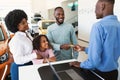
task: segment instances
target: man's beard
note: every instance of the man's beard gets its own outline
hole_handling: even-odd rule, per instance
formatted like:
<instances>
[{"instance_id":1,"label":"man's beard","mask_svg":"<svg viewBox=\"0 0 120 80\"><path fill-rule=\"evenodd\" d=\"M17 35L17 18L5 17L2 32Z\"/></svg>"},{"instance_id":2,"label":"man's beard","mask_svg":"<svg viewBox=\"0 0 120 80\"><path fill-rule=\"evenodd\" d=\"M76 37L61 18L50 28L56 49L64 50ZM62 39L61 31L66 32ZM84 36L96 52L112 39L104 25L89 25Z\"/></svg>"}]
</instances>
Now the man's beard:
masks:
<instances>
[{"instance_id":1,"label":"man's beard","mask_svg":"<svg viewBox=\"0 0 120 80\"><path fill-rule=\"evenodd\" d=\"M60 20L56 18L56 20L59 25L62 24L63 24L64 20L62 22L58 21Z\"/></svg>"}]
</instances>

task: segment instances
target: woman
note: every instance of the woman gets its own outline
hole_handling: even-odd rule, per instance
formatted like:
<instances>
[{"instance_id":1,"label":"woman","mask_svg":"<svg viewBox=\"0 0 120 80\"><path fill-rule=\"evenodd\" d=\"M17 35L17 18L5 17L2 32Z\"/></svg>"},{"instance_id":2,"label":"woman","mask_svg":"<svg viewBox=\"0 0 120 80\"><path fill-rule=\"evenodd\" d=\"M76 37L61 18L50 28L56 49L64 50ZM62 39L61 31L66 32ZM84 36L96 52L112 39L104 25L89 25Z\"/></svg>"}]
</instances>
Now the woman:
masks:
<instances>
[{"instance_id":1,"label":"woman","mask_svg":"<svg viewBox=\"0 0 120 80\"><path fill-rule=\"evenodd\" d=\"M33 49L32 44L32 39L26 34L26 30L28 30L29 29L27 19L28 19L26 13L22 10L16 9L14 10L9 12L5 18L5 22L7 27L10 31L14 33L14 35L12 39L10 40L9 45L10 50L13 56L14 61L11 66L11 79L14 80L18 80L18 68L19 66L30 65L32 64L32 59L38 58L42 58L41 57L40 55L35 53L36 54L31 54Z\"/></svg>"}]
</instances>

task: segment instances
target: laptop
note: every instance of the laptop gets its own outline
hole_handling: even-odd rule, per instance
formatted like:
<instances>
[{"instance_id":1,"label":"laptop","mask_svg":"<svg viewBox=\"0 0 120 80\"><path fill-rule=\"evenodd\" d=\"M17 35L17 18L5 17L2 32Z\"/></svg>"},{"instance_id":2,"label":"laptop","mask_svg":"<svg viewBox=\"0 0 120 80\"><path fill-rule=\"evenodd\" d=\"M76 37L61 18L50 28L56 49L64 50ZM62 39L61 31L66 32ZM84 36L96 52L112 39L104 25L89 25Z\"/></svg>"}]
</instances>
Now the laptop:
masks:
<instances>
[{"instance_id":1,"label":"laptop","mask_svg":"<svg viewBox=\"0 0 120 80\"><path fill-rule=\"evenodd\" d=\"M60 64L52 65L53 68L52 69L50 65L46 66L40 67L38 69L39 74L42 80L101 80L101 79L92 73L88 70L81 69L81 68L72 67L68 64L70 63L64 63Z\"/></svg>"}]
</instances>

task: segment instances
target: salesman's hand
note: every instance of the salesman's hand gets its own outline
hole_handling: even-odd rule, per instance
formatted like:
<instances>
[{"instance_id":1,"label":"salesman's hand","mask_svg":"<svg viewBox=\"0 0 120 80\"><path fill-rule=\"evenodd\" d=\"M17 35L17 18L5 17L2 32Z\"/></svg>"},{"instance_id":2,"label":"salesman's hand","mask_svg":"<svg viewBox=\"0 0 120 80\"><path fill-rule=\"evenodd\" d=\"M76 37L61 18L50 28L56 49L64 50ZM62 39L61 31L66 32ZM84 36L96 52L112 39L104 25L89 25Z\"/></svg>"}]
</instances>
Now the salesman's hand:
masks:
<instances>
[{"instance_id":1,"label":"salesman's hand","mask_svg":"<svg viewBox=\"0 0 120 80\"><path fill-rule=\"evenodd\" d=\"M69 64L71 65L69 66L80 67L80 62L76 61L74 62L70 62Z\"/></svg>"},{"instance_id":2,"label":"salesman's hand","mask_svg":"<svg viewBox=\"0 0 120 80\"><path fill-rule=\"evenodd\" d=\"M75 45L74 48L75 51L84 51L85 47L83 47L79 45Z\"/></svg>"}]
</instances>

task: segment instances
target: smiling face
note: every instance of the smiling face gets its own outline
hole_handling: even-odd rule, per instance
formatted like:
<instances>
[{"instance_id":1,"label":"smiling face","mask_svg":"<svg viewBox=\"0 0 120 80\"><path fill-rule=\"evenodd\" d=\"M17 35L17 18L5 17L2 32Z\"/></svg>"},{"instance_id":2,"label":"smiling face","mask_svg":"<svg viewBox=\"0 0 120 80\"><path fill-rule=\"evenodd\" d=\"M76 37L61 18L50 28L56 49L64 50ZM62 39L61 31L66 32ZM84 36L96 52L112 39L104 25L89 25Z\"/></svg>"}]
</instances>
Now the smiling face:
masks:
<instances>
[{"instance_id":1,"label":"smiling face","mask_svg":"<svg viewBox=\"0 0 120 80\"><path fill-rule=\"evenodd\" d=\"M18 30L24 32L29 29L27 20L24 18L22 20L18 25Z\"/></svg>"},{"instance_id":2,"label":"smiling face","mask_svg":"<svg viewBox=\"0 0 120 80\"><path fill-rule=\"evenodd\" d=\"M59 8L55 10L54 14L57 24L59 24L59 25L63 23L64 21L64 10L61 8Z\"/></svg>"},{"instance_id":3,"label":"smiling face","mask_svg":"<svg viewBox=\"0 0 120 80\"><path fill-rule=\"evenodd\" d=\"M40 50L43 51L47 49L48 49L49 45L48 47L48 42L45 36L42 36L40 40Z\"/></svg>"}]
</instances>

